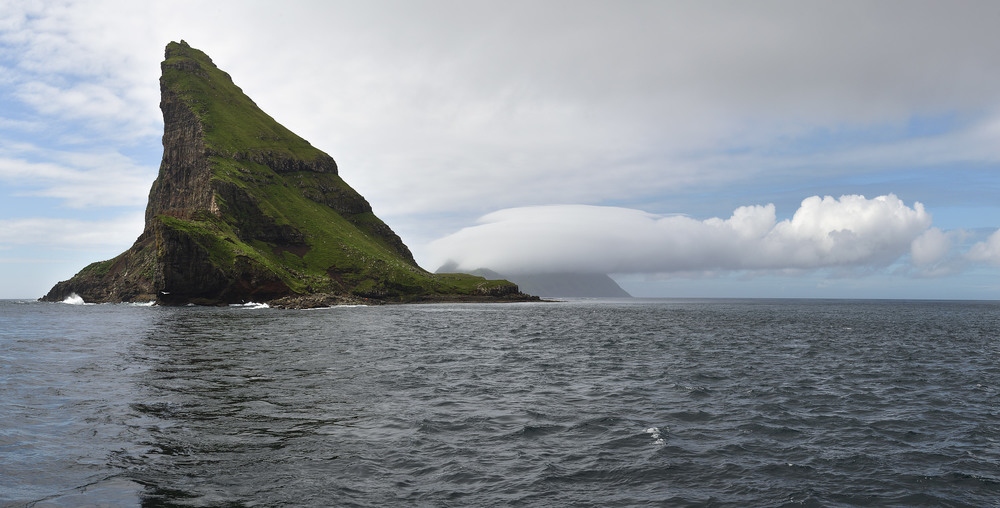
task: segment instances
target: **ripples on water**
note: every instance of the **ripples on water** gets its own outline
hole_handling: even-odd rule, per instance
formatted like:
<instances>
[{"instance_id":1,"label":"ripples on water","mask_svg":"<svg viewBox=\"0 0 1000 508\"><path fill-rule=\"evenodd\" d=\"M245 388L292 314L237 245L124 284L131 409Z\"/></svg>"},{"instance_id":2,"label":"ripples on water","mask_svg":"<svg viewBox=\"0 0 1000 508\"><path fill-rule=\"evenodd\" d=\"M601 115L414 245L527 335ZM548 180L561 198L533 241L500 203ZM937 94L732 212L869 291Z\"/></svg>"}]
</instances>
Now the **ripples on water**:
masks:
<instances>
[{"instance_id":1,"label":"ripples on water","mask_svg":"<svg viewBox=\"0 0 1000 508\"><path fill-rule=\"evenodd\" d=\"M169 308L0 301L0 504L41 506L112 505L179 506L374 506L397 505L464 506L514 505L815 506L896 505L995 506L1000 498L998 394L1000 390L1000 304L967 302L735 301L621 300L532 304L357 307L304 311L240 308Z\"/></svg>"}]
</instances>

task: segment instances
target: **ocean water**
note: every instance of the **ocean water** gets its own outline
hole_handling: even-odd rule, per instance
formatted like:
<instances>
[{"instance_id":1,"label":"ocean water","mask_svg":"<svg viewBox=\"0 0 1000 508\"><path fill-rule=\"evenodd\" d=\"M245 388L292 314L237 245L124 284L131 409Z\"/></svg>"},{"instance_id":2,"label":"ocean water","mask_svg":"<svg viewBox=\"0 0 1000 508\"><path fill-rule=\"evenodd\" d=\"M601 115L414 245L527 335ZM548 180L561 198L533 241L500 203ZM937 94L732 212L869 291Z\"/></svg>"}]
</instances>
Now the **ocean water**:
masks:
<instances>
[{"instance_id":1,"label":"ocean water","mask_svg":"<svg viewBox=\"0 0 1000 508\"><path fill-rule=\"evenodd\" d=\"M259 307L179 308L0 301L0 506L999 506L1000 498L1000 302L756 300L631 300L510 304L451 304L357 307L291 311Z\"/></svg>"}]
</instances>

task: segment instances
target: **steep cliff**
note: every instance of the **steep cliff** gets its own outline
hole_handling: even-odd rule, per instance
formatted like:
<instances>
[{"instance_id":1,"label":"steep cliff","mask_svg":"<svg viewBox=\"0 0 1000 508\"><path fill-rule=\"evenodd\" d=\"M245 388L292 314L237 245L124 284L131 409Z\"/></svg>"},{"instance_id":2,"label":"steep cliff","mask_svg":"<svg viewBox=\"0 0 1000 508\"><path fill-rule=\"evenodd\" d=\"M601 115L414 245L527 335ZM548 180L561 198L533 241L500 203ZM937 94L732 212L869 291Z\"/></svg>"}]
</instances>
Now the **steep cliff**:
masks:
<instances>
[{"instance_id":1,"label":"steep cliff","mask_svg":"<svg viewBox=\"0 0 1000 508\"><path fill-rule=\"evenodd\" d=\"M131 248L114 259L91 264L70 279L56 284L42 300L59 301L74 293L88 302L157 302L163 304L219 304L255 301L290 306L311 306L363 299L386 301L526 299L512 283L456 274L432 274L418 267L403 241L373 213L370 204L340 178L334 159L271 119L207 55L183 42L167 44L160 83L164 123L163 156L158 176L150 191L143 232Z\"/></svg>"}]
</instances>

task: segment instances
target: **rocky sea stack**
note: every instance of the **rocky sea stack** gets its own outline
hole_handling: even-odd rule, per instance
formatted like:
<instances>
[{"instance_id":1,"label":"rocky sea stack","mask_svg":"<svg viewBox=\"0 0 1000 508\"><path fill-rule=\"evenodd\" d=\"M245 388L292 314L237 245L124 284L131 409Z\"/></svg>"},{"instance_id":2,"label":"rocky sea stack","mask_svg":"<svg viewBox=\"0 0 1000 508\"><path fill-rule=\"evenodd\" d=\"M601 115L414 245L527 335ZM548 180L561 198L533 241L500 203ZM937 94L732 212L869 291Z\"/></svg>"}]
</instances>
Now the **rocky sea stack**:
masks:
<instances>
[{"instance_id":1,"label":"rocky sea stack","mask_svg":"<svg viewBox=\"0 0 1000 508\"><path fill-rule=\"evenodd\" d=\"M113 259L90 264L71 279L56 284L42 300L60 301L75 293L88 302L153 302L170 305L196 304L217 305L255 301L290 307L310 307L352 302L481 301L532 299L508 281L491 281L466 274L432 274L420 268L400 238L374 214L368 202L339 177L335 160L269 117L204 53L181 41L168 43L160 77L161 107L164 119L163 156L158 175L150 191L143 232L131 248Z\"/></svg>"}]
</instances>

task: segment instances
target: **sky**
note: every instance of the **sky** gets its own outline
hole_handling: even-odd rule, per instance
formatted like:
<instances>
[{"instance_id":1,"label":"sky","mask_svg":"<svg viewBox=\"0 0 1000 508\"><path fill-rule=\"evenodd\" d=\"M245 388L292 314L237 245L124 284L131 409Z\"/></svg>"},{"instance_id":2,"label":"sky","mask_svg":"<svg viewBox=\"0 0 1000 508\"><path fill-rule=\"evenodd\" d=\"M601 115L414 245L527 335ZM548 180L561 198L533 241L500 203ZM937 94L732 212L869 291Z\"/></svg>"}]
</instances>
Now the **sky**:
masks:
<instances>
[{"instance_id":1,"label":"sky","mask_svg":"<svg viewBox=\"0 0 1000 508\"><path fill-rule=\"evenodd\" d=\"M400 236L426 270L454 260L462 269L488 268L505 273L556 271L608 273L635 297L689 297L1000 299L1000 10L1000 2L850 1L377 1L0 1L0 298L37 298L93 261L108 259L127 249L142 231L144 206L162 154L158 80L165 45L180 39L207 53L265 112L336 159L342 176Z\"/></svg>"}]
</instances>

